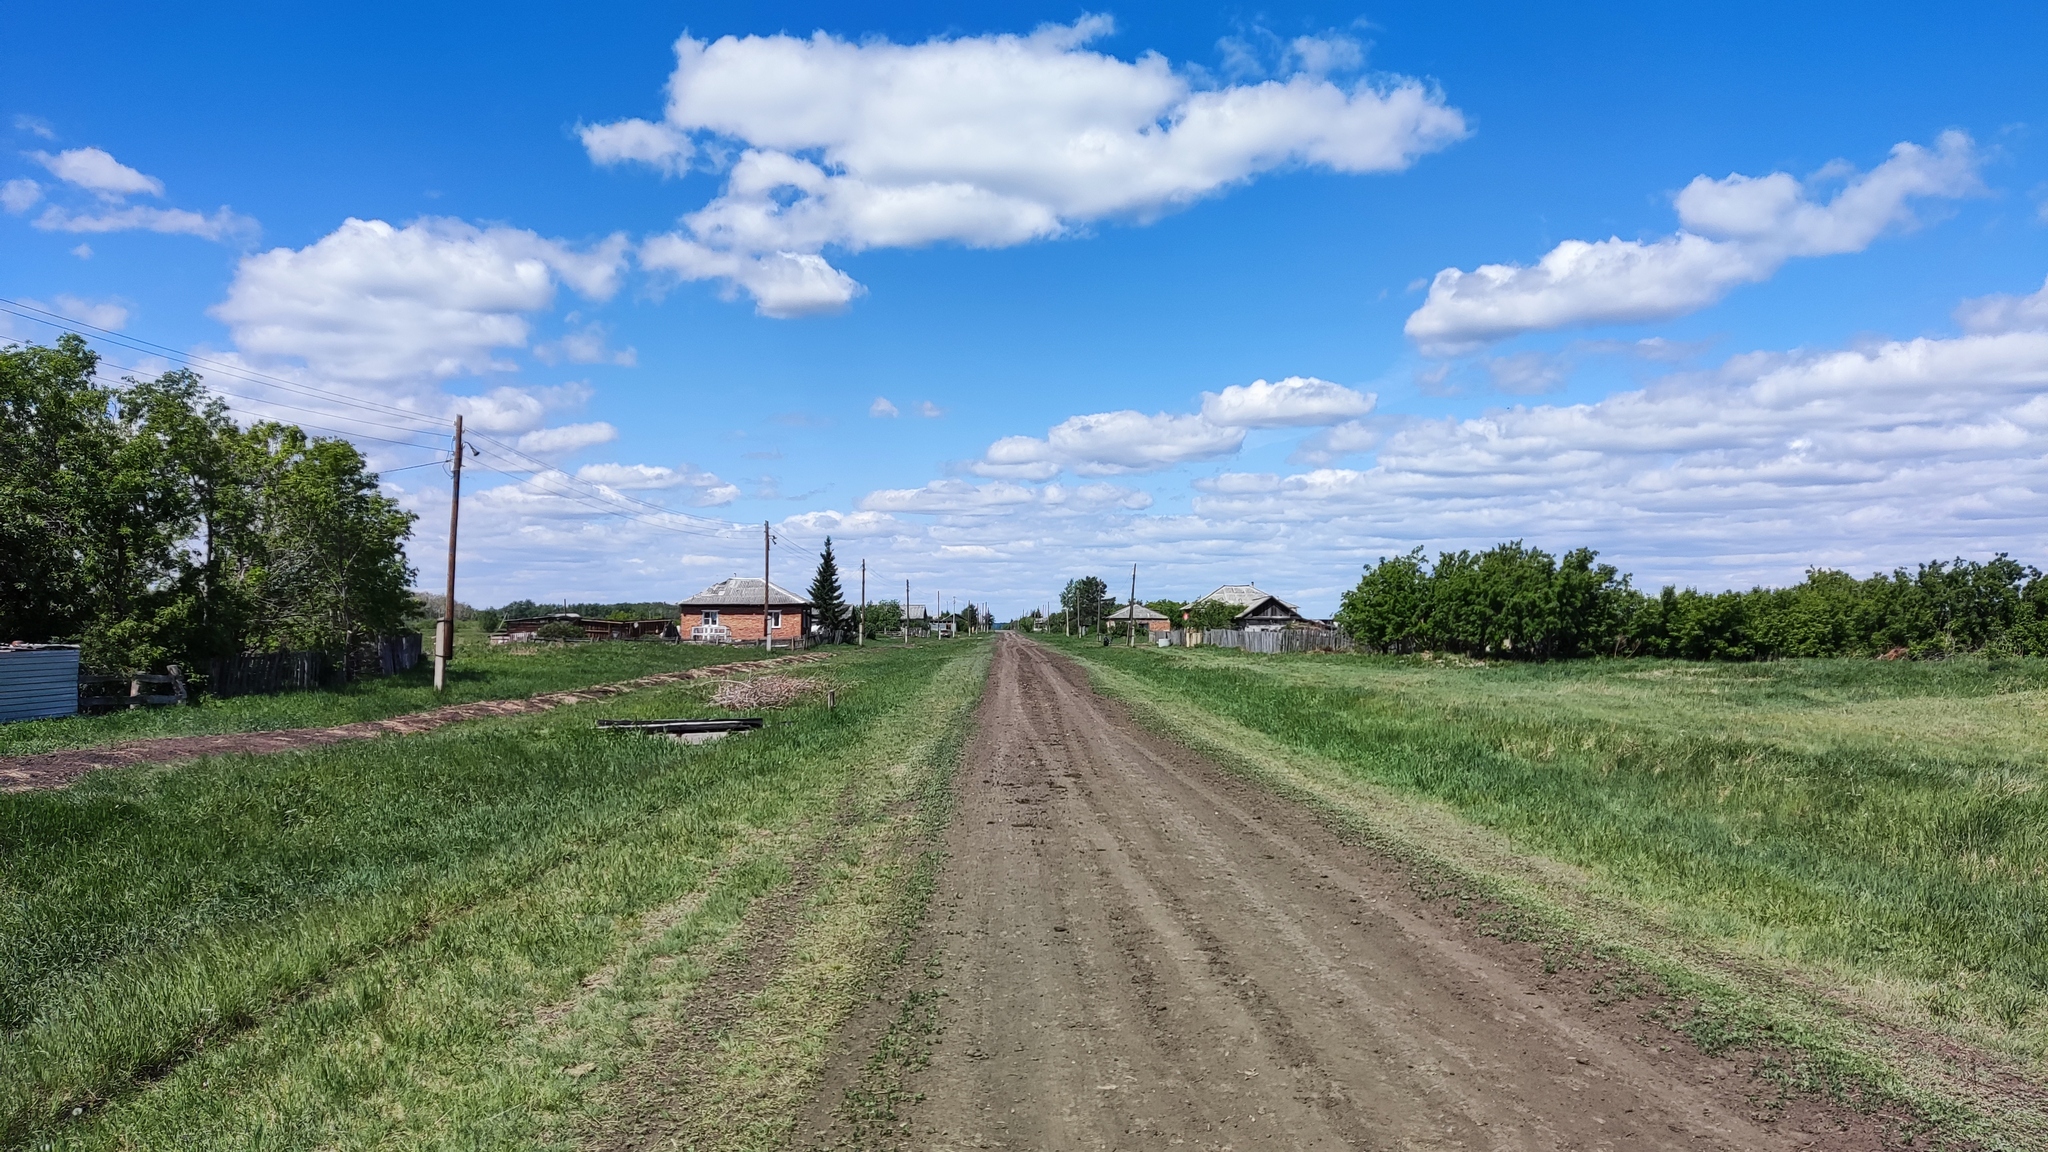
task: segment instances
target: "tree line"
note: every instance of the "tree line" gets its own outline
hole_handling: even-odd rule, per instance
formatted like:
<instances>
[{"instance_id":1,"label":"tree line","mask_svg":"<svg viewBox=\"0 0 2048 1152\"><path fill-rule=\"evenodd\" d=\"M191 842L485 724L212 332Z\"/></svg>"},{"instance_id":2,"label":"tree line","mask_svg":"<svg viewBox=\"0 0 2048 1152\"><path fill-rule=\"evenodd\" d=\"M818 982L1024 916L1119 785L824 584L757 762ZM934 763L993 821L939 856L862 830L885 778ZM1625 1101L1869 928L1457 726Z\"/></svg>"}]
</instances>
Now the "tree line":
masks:
<instances>
[{"instance_id":1,"label":"tree line","mask_svg":"<svg viewBox=\"0 0 2048 1152\"><path fill-rule=\"evenodd\" d=\"M1875 656L1935 657L1967 652L2048 655L2048 578L2002 553L1987 561L1935 561L1859 579L1839 570L1814 568L1794 586L1711 593L1668 586L1647 595L1592 549L1576 548L1558 557L1515 540L1480 552L1441 552L1432 564L1420 549L1367 566L1357 586L1344 594L1336 623L1368 650L1389 653L1436 651L1478 656L1541 660L1594 656L1656 656L1700 660L1754 660L1788 657Z\"/></svg>"},{"instance_id":2,"label":"tree line","mask_svg":"<svg viewBox=\"0 0 2048 1152\"><path fill-rule=\"evenodd\" d=\"M285 649L342 655L374 636L398 631L416 607L404 550L415 517L383 494L360 452L346 440L312 437L295 425L266 421L240 428L191 371L179 370L109 388L98 383L98 357L79 336L66 334L52 347L29 345L0 349L0 639L79 643L86 666L120 672L157 671L172 663L201 668L208 658Z\"/></svg>"}]
</instances>

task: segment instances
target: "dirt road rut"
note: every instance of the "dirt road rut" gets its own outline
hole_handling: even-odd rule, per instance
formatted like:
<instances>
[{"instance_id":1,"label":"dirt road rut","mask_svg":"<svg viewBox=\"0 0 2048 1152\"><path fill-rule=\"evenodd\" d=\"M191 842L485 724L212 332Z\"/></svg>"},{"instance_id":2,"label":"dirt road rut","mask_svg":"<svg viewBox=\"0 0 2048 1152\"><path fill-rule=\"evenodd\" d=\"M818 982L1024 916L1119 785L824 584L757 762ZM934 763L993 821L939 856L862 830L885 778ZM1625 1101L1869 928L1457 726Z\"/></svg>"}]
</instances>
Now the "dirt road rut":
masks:
<instances>
[{"instance_id":1,"label":"dirt road rut","mask_svg":"<svg viewBox=\"0 0 2048 1152\"><path fill-rule=\"evenodd\" d=\"M1832 1118L1803 1132L1796 1115L1760 1119L1732 1065L1641 1039L1641 1024L1627 1008L1602 1019L1554 988L1527 953L1483 938L1420 898L1401 866L1366 848L1345 844L1309 814L1136 727L1121 707L1094 694L1073 663L1028 640L1003 638L989 682L978 736L963 765L949 861L930 914L945 1025L890 1141L917 1148L1458 1149L1763 1149L1873 1146ZM856 1040L836 1060L861 1060Z\"/></svg>"}]
</instances>

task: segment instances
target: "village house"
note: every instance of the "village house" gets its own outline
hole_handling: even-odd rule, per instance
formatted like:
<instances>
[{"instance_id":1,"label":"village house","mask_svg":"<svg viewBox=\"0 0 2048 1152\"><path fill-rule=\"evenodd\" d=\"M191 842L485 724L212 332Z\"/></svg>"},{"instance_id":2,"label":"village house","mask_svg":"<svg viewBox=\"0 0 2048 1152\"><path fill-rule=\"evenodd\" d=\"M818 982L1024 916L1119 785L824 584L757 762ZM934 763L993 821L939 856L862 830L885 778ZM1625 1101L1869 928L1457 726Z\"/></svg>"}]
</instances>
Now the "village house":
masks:
<instances>
[{"instance_id":1,"label":"village house","mask_svg":"<svg viewBox=\"0 0 2048 1152\"><path fill-rule=\"evenodd\" d=\"M1123 623L1129 626L1134 620L1137 626L1148 632L1166 632L1171 630L1172 622L1168 617L1141 604L1133 604L1110 614L1106 619L1110 624Z\"/></svg>"},{"instance_id":2,"label":"village house","mask_svg":"<svg viewBox=\"0 0 2048 1152\"><path fill-rule=\"evenodd\" d=\"M766 629L763 624L763 579L733 577L715 584L680 604L680 625L685 636L699 642L760 643L766 633L777 643L797 644L810 634L814 607L810 601L768 582Z\"/></svg>"},{"instance_id":3,"label":"village house","mask_svg":"<svg viewBox=\"0 0 2048 1152\"><path fill-rule=\"evenodd\" d=\"M1297 606L1247 583L1240 585L1223 585L1193 603L1213 602L1227 604L1241 609L1232 619L1232 628L1247 631L1271 631L1289 628L1328 628L1327 623L1304 615Z\"/></svg>"}]
</instances>

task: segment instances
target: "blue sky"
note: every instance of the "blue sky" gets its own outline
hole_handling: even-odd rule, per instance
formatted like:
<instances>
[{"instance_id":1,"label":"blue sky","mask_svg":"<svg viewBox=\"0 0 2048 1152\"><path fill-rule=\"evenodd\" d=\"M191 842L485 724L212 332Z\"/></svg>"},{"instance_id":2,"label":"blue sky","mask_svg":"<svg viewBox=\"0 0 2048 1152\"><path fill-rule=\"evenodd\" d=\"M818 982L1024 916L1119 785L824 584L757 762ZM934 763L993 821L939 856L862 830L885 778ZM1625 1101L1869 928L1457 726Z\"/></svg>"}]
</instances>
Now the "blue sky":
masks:
<instances>
[{"instance_id":1,"label":"blue sky","mask_svg":"<svg viewBox=\"0 0 2048 1152\"><path fill-rule=\"evenodd\" d=\"M1865 571L1958 552L2044 558L2048 439L2048 87L2038 75L2048 24L2038 5L1974 6L1965 20L1916 8L1723 6L1691 13L1594 6L980 7L897 5L439 8L16 8L0 61L0 296L110 329L109 363L149 371L172 363L122 340L196 356L239 408L355 433L419 521L421 583L438 585L447 491L429 432L460 410L489 437L464 487L464 600L675 598L758 563L758 523L777 524L780 575L803 574L826 533L883 588L971 595L1007 614L1049 599L1068 575L1141 571L1141 594L1187 596L1248 578L1326 612L1365 561L1413 546L1593 545L1647 584L1787 581L1815 562ZM10 314L0 337L47 340L56 329Z\"/></svg>"}]
</instances>

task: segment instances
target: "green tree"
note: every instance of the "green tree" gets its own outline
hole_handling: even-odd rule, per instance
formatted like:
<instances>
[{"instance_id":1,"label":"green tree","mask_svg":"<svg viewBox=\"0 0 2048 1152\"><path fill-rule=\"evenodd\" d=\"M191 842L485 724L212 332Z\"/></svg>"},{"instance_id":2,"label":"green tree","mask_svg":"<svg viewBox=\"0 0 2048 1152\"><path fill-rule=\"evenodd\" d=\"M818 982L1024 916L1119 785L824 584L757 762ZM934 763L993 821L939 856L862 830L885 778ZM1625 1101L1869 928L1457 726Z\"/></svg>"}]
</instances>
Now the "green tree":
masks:
<instances>
[{"instance_id":1,"label":"green tree","mask_svg":"<svg viewBox=\"0 0 2048 1152\"><path fill-rule=\"evenodd\" d=\"M1371 650L1390 653L1412 653L1422 645L1430 606L1430 581L1421 546L1405 555L1391 558L1381 557L1376 565L1367 566L1357 586L1342 595L1336 623L1358 643Z\"/></svg>"},{"instance_id":2,"label":"green tree","mask_svg":"<svg viewBox=\"0 0 2048 1152\"><path fill-rule=\"evenodd\" d=\"M53 348L33 346L0 350L0 639L48 640L77 637L97 613L94 561L102 518L103 490L120 444L119 432L110 414L112 392L94 383L98 359L81 337L66 333Z\"/></svg>"},{"instance_id":3,"label":"green tree","mask_svg":"<svg viewBox=\"0 0 2048 1152\"><path fill-rule=\"evenodd\" d=\"M816 571L808 592L808 598L812 603L814 616L820 628L836 640L839 633L848 628L851 622L844 598L831 539L828 535L825 540Z\"/></svg>"},{"instance_id":4,"label":"green tree","mask_svg":"<svg viewBox=\"0 0 2048 1152\"><path fill-rule=\"evenodd\" d=\"M897 600L870 601L865 610L865 633L871 637L886 636L897 632L903 625L902 607Z\"/></svg>"}]
</instances>

